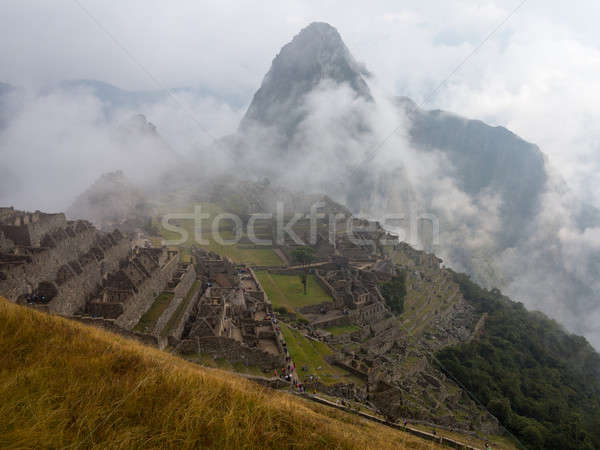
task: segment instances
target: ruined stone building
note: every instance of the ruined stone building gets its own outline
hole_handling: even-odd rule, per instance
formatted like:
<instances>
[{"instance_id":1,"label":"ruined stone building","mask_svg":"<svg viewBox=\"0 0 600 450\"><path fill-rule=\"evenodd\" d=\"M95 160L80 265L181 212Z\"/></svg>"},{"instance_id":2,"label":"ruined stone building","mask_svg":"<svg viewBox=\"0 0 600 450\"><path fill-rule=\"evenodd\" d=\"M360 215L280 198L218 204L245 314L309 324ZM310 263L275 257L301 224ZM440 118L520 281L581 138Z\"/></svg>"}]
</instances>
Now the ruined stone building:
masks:
<instances>
[{"instance_id":1,"label":"ruined stone building","mask_svg":"<svg viewBox=\"0 0 600 450\"><path fill-rule=\"evenodd\" d=\"M381 320L390 314L385 302L377 286L381 281L375 272L355 268L350 265L345 264L334 270L324 271L324 273L318 273L318 279L330 293L334 299L334 307L349 311L352 321L362 324L370 324Z\"/></svg>"},{"instance_id":2,"label":"ruined stone building","mask_svg":"<svg viewBox=\"0 0 600 450\"><path fill-rule=\"evenodd\" d=\"M3 208L0 213L0 293L10 300L31 303L51 312L70 315L84 306L87 300L97 293L107 275L119 269L119 264L130 252L130 243L117 231L110 233L102 233L97 230L87 221L67 221L64 214L45 214L38 211L30 213Z\"/></svg>"},{"instance_id":3,"label":"ruined stone building","mask_svg":"<svg viewBox=\"0 0 600 450\"><path fill-rule=\"evenodd\" d=\"M244 266L235 266L227 259L201 249L194 249L193 254L197 272L205 284L206 288L185 317L185 324L181 332L170 336L170 344L183 354L190 353L208 354L215 358L223 358L233 363L242 363L270 369L279 367L283 359L283 350L279 336L272 321L272 306L252 271Z\"/></svg>"},{"instance_id":4,"label":"ruined stone building","mask_svg":"<svg viewBox=\"0 0 600 450\"><path fill-rule=\"evenodd\" d=\"M132 243L117 230L110 232L101 232L84 220L67 221L64 214L46 214L38 211L31 213L0 207L0 294L12 301L30 305L42 310L67 316L89 316L115 320L116 325L127 330L131 329L150 306L157 295L168 287L180 267L178 253L162 248L132 248Z\"/></svg>"},{"instance_id":5,"label":"ruined stone building","mask_svg":"<svg viewBox=\"0 0 600 450\"><path fill-rule=\"evenodd\" d=\"M80 312L95 317L101 317L109 319L116 319L117 324L126 329L131 329L137 323L144 312L149 308L156 297L162 292L177 286L183 274L182 269L179 263L180 257L179 253L169 251L165 248L136 248L126 258L120 261L118 270L108 274L103 281L97 296L91 299ZM179 278L175 275L179 273Z\"/></svg>"}]
</instances>

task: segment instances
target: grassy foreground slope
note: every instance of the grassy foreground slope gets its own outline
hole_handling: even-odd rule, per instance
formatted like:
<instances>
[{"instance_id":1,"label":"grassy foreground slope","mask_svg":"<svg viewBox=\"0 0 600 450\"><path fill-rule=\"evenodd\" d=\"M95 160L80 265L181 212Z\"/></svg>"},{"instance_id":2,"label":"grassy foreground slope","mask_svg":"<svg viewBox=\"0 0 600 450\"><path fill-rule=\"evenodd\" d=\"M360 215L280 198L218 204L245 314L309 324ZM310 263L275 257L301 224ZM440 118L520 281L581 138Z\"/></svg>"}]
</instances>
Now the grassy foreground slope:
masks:
<instances>
[{"instance_id":1,"label":"grassy foreground slope","mask_svg":"<svg viewBox=\"0 0 600 450\"><path fill-rule=\"evenodd\" d=\"M395 448L436 449L436 445L354 416L288 395L268 390L227 372L204 369L163 352L97 329L22 307L0 299L0 448L200 448Z\"/></svg>"}]
</instances>

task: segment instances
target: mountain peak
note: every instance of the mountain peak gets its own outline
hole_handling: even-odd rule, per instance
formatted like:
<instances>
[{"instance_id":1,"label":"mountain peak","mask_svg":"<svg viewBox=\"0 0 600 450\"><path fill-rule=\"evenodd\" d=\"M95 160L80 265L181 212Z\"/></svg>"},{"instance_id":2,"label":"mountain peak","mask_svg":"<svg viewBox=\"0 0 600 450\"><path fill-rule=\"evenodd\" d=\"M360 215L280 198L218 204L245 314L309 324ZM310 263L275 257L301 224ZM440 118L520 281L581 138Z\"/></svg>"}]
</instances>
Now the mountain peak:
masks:
<instances>
[{"instance_id":1,"label":"mountain peak","mask_svg":"<svg viewBox=\"0 0 600 450\"><path fill-rule=\"evenodd\" d=\"M310 93L317 85L324 81L329 81L337 85L346 84L359 96L371 100L371 93L363 77L369 74L352 56L335 27L323 22L313 22L299 32L288 44L284 45L273 61L270 69L264 78L260 88L255 94L241 125L241 129L256 123L263 126L275 126L281 130L283 134L290 136L303 117L302 106L305 95Z\"/></svg>"}]
</instances>

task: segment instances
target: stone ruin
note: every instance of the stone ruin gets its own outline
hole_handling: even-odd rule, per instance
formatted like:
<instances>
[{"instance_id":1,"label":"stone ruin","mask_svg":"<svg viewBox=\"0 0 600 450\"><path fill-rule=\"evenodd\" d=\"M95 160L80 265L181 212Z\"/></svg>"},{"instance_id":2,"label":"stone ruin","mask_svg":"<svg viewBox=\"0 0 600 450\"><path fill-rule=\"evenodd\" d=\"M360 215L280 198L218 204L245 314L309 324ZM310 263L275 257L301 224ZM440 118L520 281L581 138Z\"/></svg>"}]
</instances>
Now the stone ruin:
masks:
<instances>
[{"instance_id":1,"label":"stone ruin","mask_svg":"<svg viewBox=\"0 0 600 450\"><path fill-rule=\"evenodd\" d=\"M326 292L333 298L333 302L326 302L301 308L300 310L311 322L314 327L324 328L332 326L354 324L364 326L376 323L392 315L378 288L378 284L389 279L389 275L361 269L354 267L346 260L338 258L336 263L315 267L314 272L316 279Z\"/></svg>"},{"instance_id":2,"label":"stone ruin","mask_svg":"<svg viewBox=\"0 0 600 450\"><path fill-rule=\"evenodd\" d=\"M63 214L47 214L39 212L29 213L8 208L2 208L0 215L0 294L15 302L32 304L50 312L66 315L71 315L81 308L100 288L105 277L110 273L118 270L120 261L128 256L130 249L130 244L118 230L108 234L97 231L87 220L68 221Z\"/></svg>"},{"instance_id":3,"label":"stone ruin","mask_svg":"<svg viewBox=\"0 0 600 450\"><path fill-rule=\"evenodd\" d=\"M84 220L67 220L64 214L48 214L38 211L31 213L4 207L0 209L0 294L13 301L49 312L71 317L88 317L112 320L111 329L130 330L149 307L157 295L168 287L175 273L180 269L178 252L160 248L132 248L132 243L118 230L103 233Z\"/></svg>"},{"instance_id":4,"label":"stone ruin","mask_svg":"<svg viewBox=\"0 0 600 450\"><path fill-rule=\"evenodd\" d=\"M135 247L128 256L119 262L119 268L115 271L110 273L103 279L101 288L96 296L89 301L79 312L80 314L109 319L116 319L116 324L126 329L131 329L136 325L143 314L152 304L156 297L162 292L177 286L185 269L180 266L180 254L175 251L170 251L165 248L141 248Z\"/></svg>"},{"instance_id":5,"label":"stone ruin","mask_svg":"<svg viewBox=\"0 0 600 450\"><path fill-rule=\"evenodd\" d=\"M193 255L198 276L202 278L205 288L190 310L181 333L170 337L170 344L182 353L204 353L216 358L223 358L233 363L243 363L247 365L255 365L268 370L281 366L283 359L283 350L279 335L272 320L272 306L251 269L241 265L236 266L228 259L202 249L194 248Z\"/></svg>"}]
</instances>

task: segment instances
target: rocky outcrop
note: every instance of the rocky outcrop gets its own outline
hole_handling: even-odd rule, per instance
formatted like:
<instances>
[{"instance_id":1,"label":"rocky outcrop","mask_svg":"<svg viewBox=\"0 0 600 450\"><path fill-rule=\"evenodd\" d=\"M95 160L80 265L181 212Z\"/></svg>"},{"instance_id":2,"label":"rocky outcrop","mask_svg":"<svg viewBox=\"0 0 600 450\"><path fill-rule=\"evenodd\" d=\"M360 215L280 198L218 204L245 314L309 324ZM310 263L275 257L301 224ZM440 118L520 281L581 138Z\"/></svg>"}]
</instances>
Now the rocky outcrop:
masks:
<instances>
[{"instance_id":1,"label":"rocky outcrop","mask_svg":"<svg viewBox=\"0 0 600 450\"><path fill-rule=\"evenodd\" d=\"M371 93L363 77L367 74L367 70L355 61L335 28L326 23L314 22L305 28L289 43L284 46L274 60L259 89L256 93L240 125L242 131L254 126L274 127L281 136L292 137L298 125L306 114L303 104L306 96L322 82L330 82L338 85L344 83L348 84L356 95L371 100Z\"/></svg>"}]
</instances>

